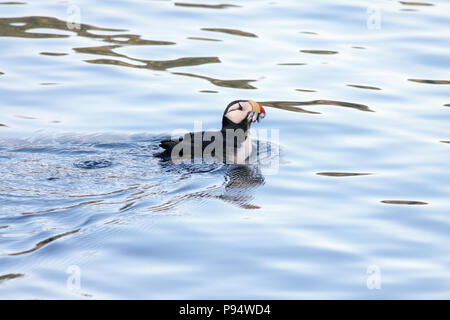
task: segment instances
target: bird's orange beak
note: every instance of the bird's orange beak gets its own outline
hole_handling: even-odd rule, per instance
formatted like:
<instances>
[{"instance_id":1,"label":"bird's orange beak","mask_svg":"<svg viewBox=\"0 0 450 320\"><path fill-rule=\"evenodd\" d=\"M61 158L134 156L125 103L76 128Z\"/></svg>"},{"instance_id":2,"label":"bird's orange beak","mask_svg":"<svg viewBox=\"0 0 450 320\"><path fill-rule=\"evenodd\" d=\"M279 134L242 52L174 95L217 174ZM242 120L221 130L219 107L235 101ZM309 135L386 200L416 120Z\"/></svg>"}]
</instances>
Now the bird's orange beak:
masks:
<instances>
[{"instance_id":1,"label":"bird's orange beak","mask_svg":"<svg viewBox=\"0 0 450 320\"><path fill-rule=\"evenodd\" d=\"M257 113L263 113L265 116L266 112L265 109L258 103L252 100L248 100L249 104L250 103L252 107L252 112Z\"/></svg>"}]
</instances>

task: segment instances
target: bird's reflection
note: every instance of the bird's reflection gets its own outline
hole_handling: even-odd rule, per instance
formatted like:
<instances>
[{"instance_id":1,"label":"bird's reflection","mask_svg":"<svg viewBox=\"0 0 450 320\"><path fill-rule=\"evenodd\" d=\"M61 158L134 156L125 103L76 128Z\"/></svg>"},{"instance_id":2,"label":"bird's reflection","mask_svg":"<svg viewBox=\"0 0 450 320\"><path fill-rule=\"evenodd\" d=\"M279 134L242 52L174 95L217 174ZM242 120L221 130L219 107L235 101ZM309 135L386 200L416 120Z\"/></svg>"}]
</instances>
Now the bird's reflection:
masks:
<instances>
[{"instance_id":1,"label":"bird's reflection","mask_svg":"<svg viewBox=\"0 0 450 320\"><path fill-rule=\"evenodd\" d=\"M225 175L224 194L219 198L244 208L251 209L256 209L260 207L251 203L254 198L254 194L257 188L265 183L264 177L259 167L255 165L250 166L248 165L238 165L227 168Z\"/></svg>"}]
</instances>

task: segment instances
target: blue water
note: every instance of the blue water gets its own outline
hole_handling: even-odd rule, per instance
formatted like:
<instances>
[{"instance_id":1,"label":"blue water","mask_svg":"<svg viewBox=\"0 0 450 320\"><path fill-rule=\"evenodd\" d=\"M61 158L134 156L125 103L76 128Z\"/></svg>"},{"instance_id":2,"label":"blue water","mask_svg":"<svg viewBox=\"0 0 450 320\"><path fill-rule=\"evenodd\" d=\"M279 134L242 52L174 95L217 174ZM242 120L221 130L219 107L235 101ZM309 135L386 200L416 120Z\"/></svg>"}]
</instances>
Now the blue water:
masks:
<instances>
[{"instance_id":1,"label":"blue water","mask_svg":"<svg viewBox=\"0 0 450 320\"><path fill-rule=\"evenodd\" d=\"M0 298L77 299L126 298L149 299L244 298L299 299L308 298L393 299L450 299L450 170L450 16L449 1L415 2L381 1L256 1L226 2L236 6L212 6L223 2L189 1L110 1L103 3L80 1L32 1L20 4L0 3ZM235 99L252 99L264 105L268 115L253 130L278 130L279 141L255 140L280 152L261 157L275 162L275 171L265 162L244 166L165 163L154 157L159 141L177 129L193 130L195 122L202 121L203 129L219 129L224 108ZM80 23L80 29L70 28L67 23Z\"/></svg>"}]
</instances>

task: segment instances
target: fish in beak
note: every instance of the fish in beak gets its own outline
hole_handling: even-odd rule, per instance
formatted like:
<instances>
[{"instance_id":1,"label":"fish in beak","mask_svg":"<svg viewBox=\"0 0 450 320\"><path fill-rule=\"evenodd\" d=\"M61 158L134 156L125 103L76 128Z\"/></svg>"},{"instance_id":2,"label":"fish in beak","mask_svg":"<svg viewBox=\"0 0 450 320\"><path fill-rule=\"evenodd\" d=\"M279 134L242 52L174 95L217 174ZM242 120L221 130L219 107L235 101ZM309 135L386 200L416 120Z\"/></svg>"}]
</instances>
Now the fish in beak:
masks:
<instances>
[{"instance_id":1,"label":"fish in beak","mask_svg":"<svg viewBox=\"0 0 450 320\"><path fill-rule=\"evenodd\" d=\"M248 100L248 101L252 107L252 122L258 121L258 122L265 117L266 113L265 109L258 103L252 100Z\"/></svg>"}]
</instances>

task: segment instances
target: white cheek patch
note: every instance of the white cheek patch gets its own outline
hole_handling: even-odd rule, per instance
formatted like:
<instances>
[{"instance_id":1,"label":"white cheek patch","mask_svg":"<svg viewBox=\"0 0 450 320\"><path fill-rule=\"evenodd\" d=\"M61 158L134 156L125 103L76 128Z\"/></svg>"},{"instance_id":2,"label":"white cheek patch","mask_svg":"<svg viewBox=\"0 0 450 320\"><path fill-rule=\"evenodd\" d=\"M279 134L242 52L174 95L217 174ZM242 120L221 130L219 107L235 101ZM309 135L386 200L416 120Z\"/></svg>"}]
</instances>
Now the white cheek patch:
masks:
<instances>
[{"instance_id":1,"label":"white cheek patch","mask_svg":"<svg viewBox=\"0 0 450 320\"><path fill-rule=\"evenodd\" d=\"M239 109L239 104L234 105L230 107L226 115L225 116L233 122L235 123L239 123L243 121L246 117L249 112L251 112L252 108L249 102L242 102L241 101L240 106L242 106L243 111Z\"/></svg>"},{"instance_id":2,"label":"white cheek patch","mask_svg":"<svg viewBox=\"0 0 450 320\"><path fill-rule=\"evenodd\" d=\"M244 112L239 110L237 110L227 113L226 117L231 120L231 121L235 123L239 123L245 118L245 114Z\"/></svg>"}]
</instances>

